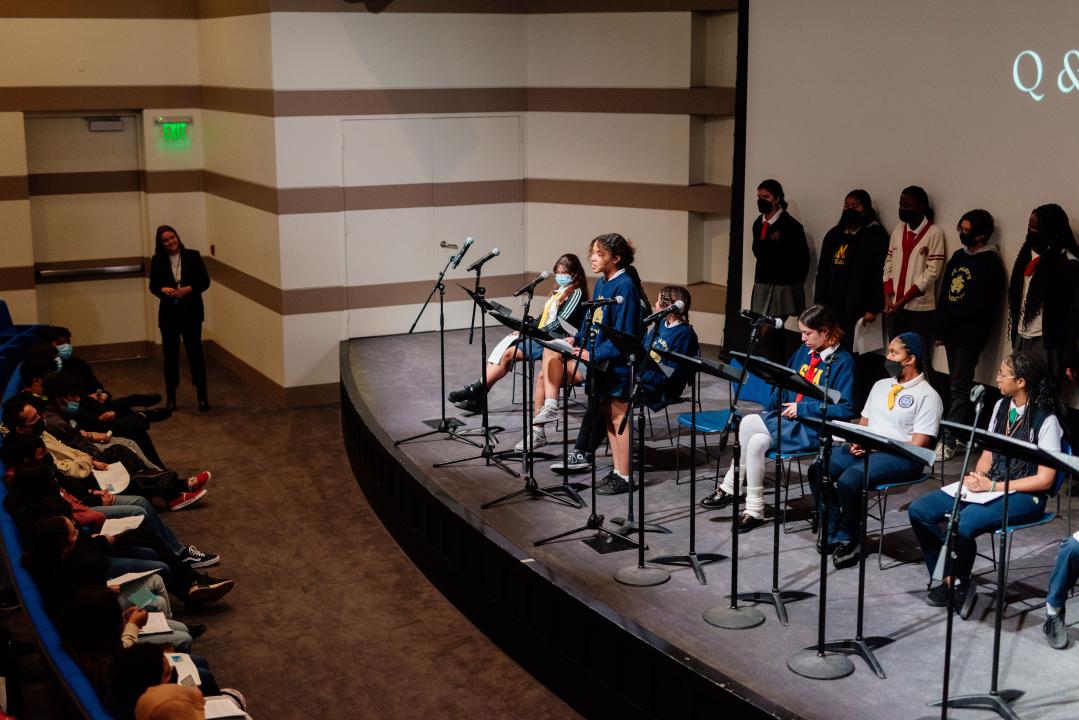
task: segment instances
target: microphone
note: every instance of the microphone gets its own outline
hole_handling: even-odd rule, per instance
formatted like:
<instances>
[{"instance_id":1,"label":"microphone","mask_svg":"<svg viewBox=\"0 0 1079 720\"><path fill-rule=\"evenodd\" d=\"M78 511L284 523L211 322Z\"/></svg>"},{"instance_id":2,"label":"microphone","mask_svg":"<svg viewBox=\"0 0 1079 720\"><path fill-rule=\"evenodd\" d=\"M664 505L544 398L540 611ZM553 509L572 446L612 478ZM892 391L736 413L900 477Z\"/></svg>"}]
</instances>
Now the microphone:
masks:
<instances>
[{"instance_id":1,"label":"microphone","mask_svg":"<svg viewBox=\"0 0 1079 720\"><path fill-rule=\"evenodd\" d=\"M645 326L649 325L671 313L676 312L680 314L683 312L685 306L683 301L679 300L663 309L645 318L642 323Z\"/></svg>"},{"instance_id":2,"label":"microphone","mask_svg":"<svg viewBox=\"0 0 1079 720\"><path fill-rule=\"evenodd\" d=\"M478 269L488 261L497 256L500 255L500 250L496 247L466 268L466 272L470 272Z\"/></svg>"},{"instance_id":3,"label":"microphone","mask_svg":"<svg viewBox=\"0 0 1079 720\"><path fill-rule=\"evenodd\" d=\"M624 299L623 296L617 296L605 299L589 301L580 303L583 307L597 307L615 304L622 304Z\"/></svg>"},{"instance_id":4,"label":"microphone","mask_svg":"<svg viewBox=\"0 0 1079 720\"><path fill-rule=\"evenodd\" d=\"M474 237L468 236L463 245L456 254L452 257L452 268L455 269L458 267L469 248L475 241Z\"/></svg>"},{"instance_id":5,"label":"microphone","mask_svg":"<svg viewBox=\"0 0 1079 720\"><path fill-rule=\"evenodd\" d=\"M784 323L783 319L772 317L750 310L741 310L740 315L745 318L752 320L755 324L769 326L779 329L784 328Z\"/></svg>"},{"instance_id":6,"label":"microphone","mask_svg":"<svg viewBox=\"0 0 1079 720\"><path fill-rule=\"evenodd\" d=\"M527 292L531 293L536 287L540 283L549 277L549 271L544 271L530 282L513 293L513 298Z\"/></svg>"},{"instance_id":7,"label":"microphone","mask_svg":"<svg viewBox=\"0 0 1079 720\"><path fill-rule=\"evenodd\" d=\"M981 405L984 401L984 397L986 390L985 386L981 384L976 384L972 389L970 395L970 401L976 405Z\"/></svg>"}]
</instances>

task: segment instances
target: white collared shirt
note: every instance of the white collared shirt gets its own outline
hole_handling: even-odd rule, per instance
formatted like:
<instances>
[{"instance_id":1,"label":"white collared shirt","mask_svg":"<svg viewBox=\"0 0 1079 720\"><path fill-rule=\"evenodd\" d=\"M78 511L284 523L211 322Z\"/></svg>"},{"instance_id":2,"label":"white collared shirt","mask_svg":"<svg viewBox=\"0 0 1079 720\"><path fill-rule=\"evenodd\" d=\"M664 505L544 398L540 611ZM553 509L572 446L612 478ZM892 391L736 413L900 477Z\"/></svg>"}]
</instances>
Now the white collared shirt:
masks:
<instances>
[{"instance_id":1,"label":"white collared shirt","mask_svg":"<svg viewBox=\"0 0 1079 720\"><path fill-rule=\"evenodd\" d=\"M896 382L895 378L887 378L877 381L873 386L861 415L868 420L867 427L880 434L904 442L910 442L913 434L938 435L943 409L941 398L921 373L909 381L900 383L903 387L896 395L893 407L889 409L887 405L888 396Z\"/></svg>"}]
</instances>

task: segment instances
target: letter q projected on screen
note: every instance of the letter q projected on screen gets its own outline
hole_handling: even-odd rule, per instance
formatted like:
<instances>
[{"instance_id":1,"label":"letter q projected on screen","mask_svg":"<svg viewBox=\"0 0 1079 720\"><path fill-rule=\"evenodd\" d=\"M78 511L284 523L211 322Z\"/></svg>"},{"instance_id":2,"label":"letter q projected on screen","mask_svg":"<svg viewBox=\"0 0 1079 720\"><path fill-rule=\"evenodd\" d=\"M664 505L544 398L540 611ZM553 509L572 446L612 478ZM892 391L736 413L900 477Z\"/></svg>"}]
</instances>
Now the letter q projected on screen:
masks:
<instances>
[{"instance_id":1,"label":"letter q projected on screen","mask_svg":"<svg viewBox=\"0 0 1079 720\"><path fill-rule=\"evenodd\" d=\"M1045 75L1043 60L1036 50L1024 50L1015 57L1012 68L1013 82L1018 90L1027 94L1036 102L1041 102L1045 97L1044 92L1040 92ZM1079 89L1079 50L1072 49L1064 53L1061 63L1061 68L1056 77L1056 86L1060 93L1066 95Z\"/></svg>"}]
</instances>

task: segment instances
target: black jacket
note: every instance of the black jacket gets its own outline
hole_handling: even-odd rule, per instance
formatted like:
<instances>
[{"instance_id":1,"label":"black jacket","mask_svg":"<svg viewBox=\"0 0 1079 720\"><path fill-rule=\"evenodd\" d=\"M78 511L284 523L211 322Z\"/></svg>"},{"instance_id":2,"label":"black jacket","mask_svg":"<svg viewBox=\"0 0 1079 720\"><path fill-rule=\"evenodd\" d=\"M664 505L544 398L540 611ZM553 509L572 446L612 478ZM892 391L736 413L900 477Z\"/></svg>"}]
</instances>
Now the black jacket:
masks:
<instances>
[{"instance_id":1,"label":"black jacket","mask_svg":"<svg viewBox=\"0 0 1079 720\"><path fill-rule=\"evenodd\" d=\"M841 226L832 227L823 240L814 288L814 303L823 304L833 309L846 331L867 312L880 313L884 308L883 287L881 281L889 240L888 232L876 221L848 235Z\"/></svg>"},{"instance_id":2,"label":"black jacket","mask_svg":"<svg viewBox=\"0 0 1079 720\"><path fill-rule=\"evenodd\" d=\"M991 249L972 254L961 248L954 253L946 265L940 285L933 331L935 338L942 340L948 345L960 346L979 351L984 348L999 320L1002 304L1001 300L1005 293L1005 272L1000 255Z\"/></svg>"},{"instance_id":3,"label":"black jacket","mask_svg":"<svg viewBox=\"0 0 1079 720\"><path fill-rule=\"evenodd\" d=\"M804 230L801 224L785 210L768 229L766 239L760 240L762 222L759 215L752 227L752 251L757 260L754 278L755 283L775 285L801 285L805 282L809 268L810 257Z\"/></svg>"},{"instance_id":4,"label":"black jacket","mask_svg":"<svg viewBox=\"0 0 1079 720\"><path fill-rule=\"evenodd\" d=\"M183 248L181 252L181 285L191 286L192 292L177 301L161 292L162 287L178 288L173 276L168 254L155 254L152 259L149 282L150 292L159 298L158 326L161 327L200 323L204 320L204 309L202 294L210 287L210 279L199 251Z\"/></svg>"}]
</instances>

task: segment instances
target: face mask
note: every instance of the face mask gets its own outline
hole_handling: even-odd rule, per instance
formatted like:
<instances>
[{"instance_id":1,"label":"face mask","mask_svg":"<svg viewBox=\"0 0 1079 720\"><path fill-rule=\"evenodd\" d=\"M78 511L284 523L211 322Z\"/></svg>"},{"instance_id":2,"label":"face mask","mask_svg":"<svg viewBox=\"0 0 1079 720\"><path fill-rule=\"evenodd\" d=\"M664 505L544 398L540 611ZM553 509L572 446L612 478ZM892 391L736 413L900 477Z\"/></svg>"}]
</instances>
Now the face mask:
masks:
<instances>
[{"instance_id":1,"label":"face mask","mask_svg":"<svg viewBox=\"0 0 1079 720\"><path fill-rule=\"evenodd\" d=\"M900 221L912 226L915 225L915 221L919 218L919 214L914 211L900 209L898 214Z\"/></svg>"},{"instance_id":2,"label":"face mask","mask_svg":"<svg viewBox=\"0 0 1079 720\"><path fill-rule=\"evenodd\" d=\"M1027 242L1033 251L1040 255L1045 253L1048 248L1048 241L1038 233L1028 232L1027 235Z\"/></svg>"},{"instance_id":3,"label":"face mask","mask_svg":"<svg viewBox=\"0 0 1079 720\"><path fill-rule=\"evenodd\" d=\"M768 214L772 212L773 207L772 203L762 198L757 198L757 204L758 210L763 214Z\"/></svg>"},{"instance_id":4,"label":"face mask","mask_svg":"<svg viewBox=\"0 0 1079 720\"><path fill-rule=\"evenodd\" d=\"M896 378L900 375L904 368L903 364L898 361L887 359L885 361L885 369L889 376Z\"/></svg>"},{"instance_id":5,"label":"face mask","mask_svg":"<svg viewBox=\"0 0 1079 720\"><path fill-rule=\"evenodd\" d=\"M557 273L555 276L555 280L556 284L560 287L564 287L570 284L573 280L573 276L569 274Z\"/></svg>"},{"instance_id":6,"label":"face mask","mask_svg":"<svg viewBox=\"0 0 1079 720\"><path fill-rule=\"evenodd\" d=\"M45 418L39 418L31 427L31 429L35 435L42 435L46 428Z\"/></svg>"},{"instance_id":7,"label":"face mask","mask_svg":"<svg viewBox=\"0 0 1079 720\"><path fill-rule=\"evenodd\" d=\"M65 343L57 346L58 357L62 360L66 360L70 358L73 353L73 345L69 343Z\"/></svg>"},{"instance_id":8,"label":"face mask","mask_svg":"<svg viewBox=\"0 0 1079 720\"><path fill-rule=\"evenodd\" d=\"M963 232L959 232L959 238L962 244L967 247L972 247L977 243L976 239L973 235Z\"/></svg>"},{"instance_id":9,"label":"face mask","mask_svg":"<svg viewBox=\"0 0 1079 720\"><path fill-rule=\"evenodd\" d=\"M70 401L66 403L65 408L66 412L70 415L74 415L79 409L80 405L80 401Z\"/></svg>"},{"instance_id":10,"label":"face mask","mask_svg":"<svg viewBox=\"0 0 1079 720\"><path fill-rule=\"evenodd\" d=\"M848 208L843 210L840 221L840 224L847 227L854 226L860 224L862 215L858 210L852 208Z\"/></svg>"}]
</instances>

